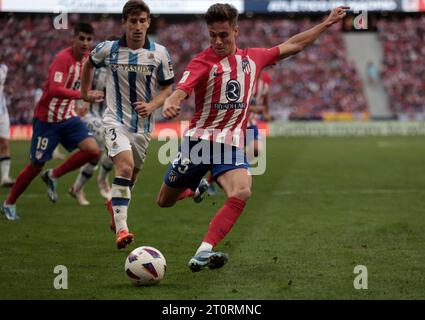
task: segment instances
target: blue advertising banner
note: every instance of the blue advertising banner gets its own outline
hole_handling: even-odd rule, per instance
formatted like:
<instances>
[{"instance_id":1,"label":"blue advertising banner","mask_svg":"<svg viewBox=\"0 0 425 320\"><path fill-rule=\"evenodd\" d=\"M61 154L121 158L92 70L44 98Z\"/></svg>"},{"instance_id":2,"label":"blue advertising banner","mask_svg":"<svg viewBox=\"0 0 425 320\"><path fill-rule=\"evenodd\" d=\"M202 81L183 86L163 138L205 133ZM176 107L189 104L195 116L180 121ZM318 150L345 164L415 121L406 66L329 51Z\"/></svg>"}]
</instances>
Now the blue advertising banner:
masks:
<instances>
[{"instance_id":1,"label":"blue advertising banner","mask_svg":"<svg viewBox=\"0 0 425 320\"><path fill-rule=\"evenodd\" d=\"M348 6L354 11L365 11L403 11L401 0L356 0L348 1L326 0L245 0L245 12L267 13L280 12L326 12L340 5ZM422 0L416 0L419 2Z\"/></svg>"}]
</instances>

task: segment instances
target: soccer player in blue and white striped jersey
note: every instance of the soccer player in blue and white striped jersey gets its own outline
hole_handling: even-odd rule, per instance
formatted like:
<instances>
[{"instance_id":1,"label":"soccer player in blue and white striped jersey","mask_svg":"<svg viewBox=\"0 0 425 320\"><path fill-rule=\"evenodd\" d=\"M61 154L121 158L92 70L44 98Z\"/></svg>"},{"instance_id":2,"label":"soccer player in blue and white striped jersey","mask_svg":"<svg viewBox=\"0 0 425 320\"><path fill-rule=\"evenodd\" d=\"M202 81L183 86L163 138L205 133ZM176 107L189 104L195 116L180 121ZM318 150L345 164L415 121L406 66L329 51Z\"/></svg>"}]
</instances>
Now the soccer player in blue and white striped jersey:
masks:
<instances>
[{"instance_id":1,"label":"soccer player in blue and white striped jersey","mask_svg":"<svg viewBox=\"0 0 425 320\"><path fill-rule=\"evenodd\" d=\"M92 79L94 67L105 67L107 71L106 88L106 109L103 119L105 144L108 150L108 155L112 158L115 168L115 178L111 187L112 197L113 221L117 236L116 243L118 249L124 248L134 240L134 235L129 232L127 224L127 211L131 196L131 190L136 180L137 175L144 163L153 128L153 112L161 106L167 97L171 94L174 75L170 57L165 47L151 41L146 36L150 23L150 9L142 0L130 0L123 7L122 23L125 33L119 41L106 41L97 45L84 65L81 88L82 96L86 101Z\"/></svg>"}]
</instances>

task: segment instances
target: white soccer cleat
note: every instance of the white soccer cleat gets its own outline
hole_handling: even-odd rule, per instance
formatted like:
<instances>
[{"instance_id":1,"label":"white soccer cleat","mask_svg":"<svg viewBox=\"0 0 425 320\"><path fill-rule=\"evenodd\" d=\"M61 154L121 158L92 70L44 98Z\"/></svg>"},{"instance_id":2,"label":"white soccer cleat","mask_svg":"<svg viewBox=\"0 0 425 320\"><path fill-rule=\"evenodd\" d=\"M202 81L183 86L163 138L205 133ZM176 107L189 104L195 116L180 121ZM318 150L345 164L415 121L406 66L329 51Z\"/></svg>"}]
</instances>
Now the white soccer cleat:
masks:
<instances>
[{"instance_id":1,"label":"white soccer cleat","mask_svg":"<svg viewBox=\"0 0 425 320\"><path fill-rule=\"evenodd\" d=\"M86 198L85 193L81 190L76 192L72 186L69 190L69 194L74 198L76 199L78 203L82 206L86 206L90 205L90 203Z\"/></svg>"},{"instance_id":2,"label":"white soccer cleat","mask_svg":"<svg viewBox=\"0 0 425 320\"><path fill-rule=\"evenodd\" d=\"M191 258L188 265L192 272L198 272L206 268L211 269L217 269L223 267L228 261L228 255L222 252L206 251L201 251Z\"/></svg>"},{"instance_id":3,"label":"white soccer cleat","mask_svg":"<svg viewBox=\"0 0 425 320\"><path fill-rule=\"evenodd\" d=\"M107 180L101 181L97 180L99 191L102 197L106 200L110 200L112 197L111 189L108 181Z\"/></svg>"}]
</instances>

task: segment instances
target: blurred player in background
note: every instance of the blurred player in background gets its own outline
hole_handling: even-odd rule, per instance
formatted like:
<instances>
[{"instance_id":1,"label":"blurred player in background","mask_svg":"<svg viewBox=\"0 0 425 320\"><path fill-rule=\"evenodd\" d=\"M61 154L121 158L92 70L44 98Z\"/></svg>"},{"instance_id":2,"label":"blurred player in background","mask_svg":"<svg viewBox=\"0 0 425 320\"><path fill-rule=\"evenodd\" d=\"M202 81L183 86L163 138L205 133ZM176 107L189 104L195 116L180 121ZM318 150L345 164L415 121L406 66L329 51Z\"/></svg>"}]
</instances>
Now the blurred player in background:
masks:
<instances>
[{"instance_id":1,"label":"blurred player in background","mask_svg":"<svg viewBox=\"0 0 425 320\"><path fill-rule=\"evenodd\" d=\"M77 199L78 203L81 205L90 205L83 190L84 186L92 176L98 164L99 167L99 172L97 178L97 182L101 196L107 200L111 200L111 192L109 183L107 178L109 173L113 167L112 161L107 153L103 152L99 163L89 162L81 167L79 174L69 191L70 195ZM91 132L92 132L101 151L105 151L102 120L105 109L105 105L104 101L91 103L84 102L79 115L86 124ZM106 84L107 68L97 68L94 72L91 89L99 91L106 92Z\"/></svg>"},{"instance_id":2,"label":"blurred player in background","mask_svg":"<svg viewBox=\"0 0 425 320\"><path fill-rule=\"evenodd\" d=\"M3 187L13 187L14 181L10 176L10 169L11 161L9 145L10 131L10 123L6 100L5 88L5 84L8 71L8 67L2 63L2 57L0 53L0 166L1 176L0 185Z\"/></svg>"},{"instance_id":3,"label":"blurred player in background","mask_svg":"<svg viewBox=\"0 0 425 320\"><path fill-rule=\"evenodd\" d=\"M129 232L127 224L127 212L131 197L131 193L139 172L144 163L153 128L153 112L163 105L166 98L171 94L174 77L171 59L165 47L150 40L147 36L147 32L150 25L150 9L142 0L130 0L123 6L122 23L125 33L119 41L106 41L98 44L91 54L89 59L84 65L82 81L82 95L86 99L86 94L91 83L94 68L104 67L108 69L106 84L106 109L103 119L105 145L114 164L115 174L111 189L112 197L110 204L113 217L111 224L116 233L116 245L118 249L124 248L134 241L134 235Z\"/></svg>"},{"instance_id":4,"label":"blurred player in background","mask_svg":"<svg viewBox=\"0 0 425 320\"><path fill-rule=\"evenodd\" d=\"M272 48L250 48L243 50L237 48L236 41L239 31L237 23L238 13L234 7L228 4L215 4L210 7L205 15L211 46L199 54L189 63L175 91L164 103L162 114L166 119L178 116L181 102L195 90L196 107L194 116L186 132L176 159L171 163L165 175L157 200L159 207L171 207L184 195L189 195L198 185L204 174L211 170L214 178L224 190L227 196L225 204L215 215L201 244L194 255L189 261L188 266L194 272L207 268L214 269L222 267L228 260L227 254L212 250L229 232L243 211L247 201L251 195L252 178L248 171L249 166L246 160L244 146L244 138L248 117L248 109L256 79L265 67L273 64L278 60L297 54L313 42L332 25L342 19L346 14L347 7L339 7L333 10L325 21L306 31L298 34ZM208 146L210 162L198 162L199 158L193 159L191 149ZM222 161L217 164L216 157Z\"/></svg>"},{"instance_id":5,"label":"blurred player in background","mask_svg":"<svg viewBox=\"0 0 425 320\"><path fill-rule=\"evenodd\" d=\"M57 201L56 187L58 178L69 172L78 168L88 162L95 161L99 156L99 149L95 140L87 127L75 113L76 100L82 99L79 89L83 62L87 57L91 46L94 31L91 25L86 23L79 23L75 26L72 46L61 51L57 54L49 68L48 78L44 88L43 94L34 111L33 130L30 151L30 162L21 172L1 208L3 214L10 220L18 219L15 202L32 181L41 171L46 161L49 161L56 146L61 143L69 152L77 148L80 150L71 155L66 161L56 168L47 170L42 175L42 179L48 187L48 198L53 202ZM98 102L103 100L103 92L95 91L90 91L85 98L91 102Z\"/></svg>"}]
</instances>

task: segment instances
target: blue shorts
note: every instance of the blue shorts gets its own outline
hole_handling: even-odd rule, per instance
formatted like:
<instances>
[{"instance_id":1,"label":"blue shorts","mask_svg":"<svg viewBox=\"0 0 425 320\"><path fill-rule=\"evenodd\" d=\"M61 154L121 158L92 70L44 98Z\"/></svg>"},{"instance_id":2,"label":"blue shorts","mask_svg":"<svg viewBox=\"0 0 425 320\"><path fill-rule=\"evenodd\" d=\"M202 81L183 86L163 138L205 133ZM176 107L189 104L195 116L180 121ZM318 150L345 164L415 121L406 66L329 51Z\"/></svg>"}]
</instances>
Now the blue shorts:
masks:
<instances>
[{"instance_id":1,"label":"blue shorts","mask_svg":"<svg viewBox=\"0 0 425 320\"><path fill-rule=\"evenodd\" d=\"M44 163L52 158L52 153L59 143L63 145L63 147L69 151L71 151L78 147L78 144L88 137L93 137L93 134L89 130L84 122L78 117L71 117L73 118L57 123L45 122L35 118L33 120L33 131L30 150L30 160L35 163Z\"/></svg>"},{"instance_id":2,"label":"blue shorts","mask_svg":"<svg viewBox=\"0 0 425 320\"><path fill-rule=\"evenodd\" d=\"M168 186L174 188L189 188L195 191L198 186L200 181L209 170L215 180L223 173L231 170L243 168L248 170L249 166L246 158L244 149L237 148L232 146L201 139L192 140L188 138L184 138L176 158L172 162L169 166L164 178L164 183Z\"/></svg>"},{"instance_id":3,"label":"blue shorts","mask_svg":"<svg viewBox=\"0 0 425 320\"><path fill-rule=\"evenodd\" d=\"M258 141L259 139L259 130L257 125L250 125L252 126L247 127L246 136L246 144L247 146L251 144L254 141Z\"/></svg>"}]
</instances>

